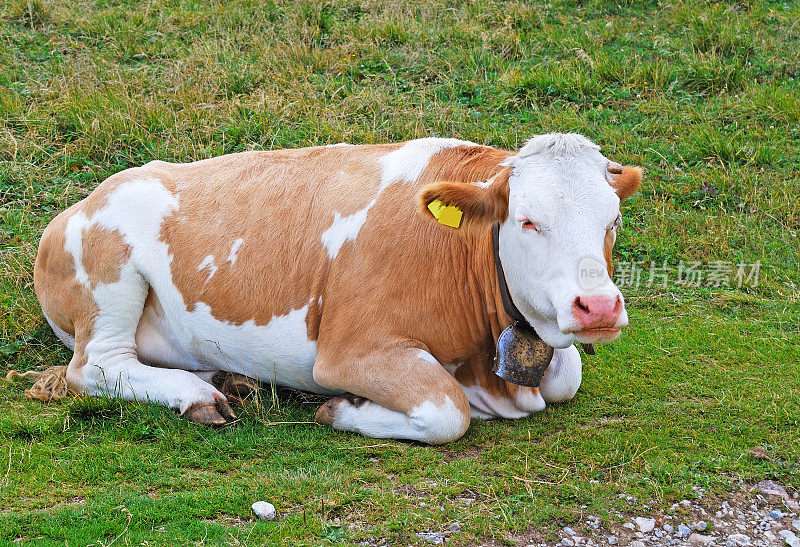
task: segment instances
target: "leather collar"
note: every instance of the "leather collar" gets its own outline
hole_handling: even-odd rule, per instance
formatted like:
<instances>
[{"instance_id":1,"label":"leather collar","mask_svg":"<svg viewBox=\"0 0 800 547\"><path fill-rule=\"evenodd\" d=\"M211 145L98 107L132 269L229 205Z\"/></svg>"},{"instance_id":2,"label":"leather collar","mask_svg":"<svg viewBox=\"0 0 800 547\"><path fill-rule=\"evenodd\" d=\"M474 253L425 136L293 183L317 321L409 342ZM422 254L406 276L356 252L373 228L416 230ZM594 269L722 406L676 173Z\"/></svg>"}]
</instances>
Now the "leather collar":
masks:
<instances>
[{"instance_id":1,"label":"leather collar","mask_svg":"<svg viewBox=\"0 0 800 547\"><path fill-rule=\"evenodd\" d=\"M499 288L502 302L505 312L512 320L521 324L527 328L536 338L542 339L526 319L513 302L507 284L499 253L499 223L494 223L492 230L493 252ZM594 355L595 352L593 344L580 343L586 355Z\"/></svg>"}]
</instances>

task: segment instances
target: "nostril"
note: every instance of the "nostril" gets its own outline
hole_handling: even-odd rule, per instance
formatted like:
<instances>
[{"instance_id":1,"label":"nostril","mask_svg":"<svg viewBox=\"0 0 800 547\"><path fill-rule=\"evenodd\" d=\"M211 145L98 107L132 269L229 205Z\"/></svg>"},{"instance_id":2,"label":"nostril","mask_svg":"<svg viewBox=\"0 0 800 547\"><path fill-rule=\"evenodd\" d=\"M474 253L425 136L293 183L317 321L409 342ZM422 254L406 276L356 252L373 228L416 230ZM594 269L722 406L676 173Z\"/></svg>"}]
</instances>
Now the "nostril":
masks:
<instances>
[{"instance_id":1,"label":"nostril","mask_svg":"<svg viewBox=\"0 0 800 547\"><path fill-rule=\"evenodd\" d=\"M582 301L580 297L576 297L575 301L574 302L574 306L581 311L586 314L589 314L590 312L589 308Z\"/></svg>"}]
</instances>

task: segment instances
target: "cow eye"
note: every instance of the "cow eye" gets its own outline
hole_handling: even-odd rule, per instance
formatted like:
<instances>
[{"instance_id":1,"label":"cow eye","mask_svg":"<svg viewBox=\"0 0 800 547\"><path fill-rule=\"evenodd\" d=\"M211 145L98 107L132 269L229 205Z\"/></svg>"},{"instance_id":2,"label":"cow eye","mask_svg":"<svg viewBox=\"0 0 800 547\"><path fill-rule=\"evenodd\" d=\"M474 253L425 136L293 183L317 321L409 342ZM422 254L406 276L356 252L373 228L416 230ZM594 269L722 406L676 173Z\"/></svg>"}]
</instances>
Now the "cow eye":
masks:
<instances>
[{"instance_id":1,"label":"cow eye","mask_svg":"<svg viewBox=\"0 0 800 547\"><path fill-rule=\"evenodd\" d=\"M528 219L525 219L521 221L521 223L522 229L527 230L533 230L538 232L539 228L532 221Z\"/></svg>"},{"instance_id":2,"label":"cow eye","mask_svg":"<svg viewBox=\"0 0 800 547\"><path fill-rule=\"evenodd\" d=\"M612 225L612 228L614 228L622 226L622 218L620 213L615 220Z\"/></svg>"}]
</instances>

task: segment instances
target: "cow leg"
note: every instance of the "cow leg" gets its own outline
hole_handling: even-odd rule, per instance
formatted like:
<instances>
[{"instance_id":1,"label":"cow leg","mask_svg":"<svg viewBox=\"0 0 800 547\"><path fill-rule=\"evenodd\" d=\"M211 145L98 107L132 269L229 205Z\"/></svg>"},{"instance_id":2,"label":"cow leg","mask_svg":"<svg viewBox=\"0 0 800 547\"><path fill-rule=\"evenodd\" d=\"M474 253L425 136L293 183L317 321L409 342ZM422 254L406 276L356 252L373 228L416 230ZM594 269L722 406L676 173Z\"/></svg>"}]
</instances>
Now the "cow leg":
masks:
<instances>
[{"instance_id":1,"label":"cow leg","mask_svg":"<svg viewBox=\"0 0 800 547\"><path fill-rule=\"evenodd\" d=\"M242 406L247 399L253 397L258 391L260 386L258 381L254 379L234 372L216 371L209 381L224 394L230 404L236 406Z\"/></svg>"},{"instance_id":2,"label":"cow leg","mask_svg":"<svg viewBox=\"0 0 800 547\"><path fill-rule=\"evenodd\" d=\"M572 346L562 349L555 349L553 357L549 366L546 370L541 382L539 390L545 402L550 403L564 402L573 398L581 385L582 377L582 367L581 358L577 347Z\"/></svg>"},{"instance_id":3,"label":"cow leg","mask_svg":"<svg viewBox=\"0 0 800 547\"><path fill-rule=\"evenodd\" d=\"M147 283L129 262L121 267L119 281L107 284L99 283L90 290L81 286L79 296L84 302L82 308L90 308L93 312L75 318L75 352L67 370L67 382L72 390L93 395L114 396L129 400L158 402L176 410L194 421L216 425L220 425L236 418L224 396L212 385L187 370L160 368L142 364L137 357L135 336L148 288Z\"/></svg>"},{"instance_id":4,"label":"cow leg","mask_svg":"<svg viewBox=\"0 0 800 547\"><path fill-rule=\"evenodd\" d=\"M320 407L316 415L316 422L329 425L338 430L356 432L369 437L413 440L433 444L441 444L459 439L468 428L470 417L469 403L460 386L428 352L406 344L370 352L364 355L335 358L321 351L314 366L314 380L324 387L347 391L355 396L338 397L330 400Z\"/></svg>"},{"instance_id":5,"label":"cow leg","mask_svg":"<svg viewBox=\"0 0 800 547\"><path fill-rule=\"evenodd\" d=\"M492 372L487 364L488 355L479 355L462 363L449 365L445 367L461 386L470 403L472 417L477 419L490 420L495 418L512 419L519 419L527 416L531 413L542 411L546 406L545 402L537 388L524 387L507 382Z\"/></svg>"}]
</instances>

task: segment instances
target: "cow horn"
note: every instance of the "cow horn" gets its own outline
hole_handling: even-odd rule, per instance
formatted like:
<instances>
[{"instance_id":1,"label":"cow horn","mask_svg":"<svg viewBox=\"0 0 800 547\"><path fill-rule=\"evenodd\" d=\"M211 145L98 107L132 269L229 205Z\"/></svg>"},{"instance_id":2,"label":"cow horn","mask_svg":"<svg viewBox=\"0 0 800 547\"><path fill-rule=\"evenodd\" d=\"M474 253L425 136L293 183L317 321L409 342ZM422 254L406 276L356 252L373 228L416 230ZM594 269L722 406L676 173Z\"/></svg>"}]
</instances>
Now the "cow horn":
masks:
<instances>
[{"instance_id":1,"label":"cow horn","mask_svg":"<svg viewBox=\"0 0 800 547\"><path fill-rule=\"evenodd\" d=\"M607 169L610 173L615 174L621 174L623 169L622 165L616 162L610 161L609 160L607 167Z\"/></svg>"}]
</instances>

